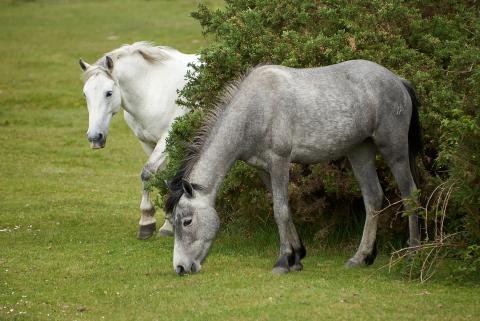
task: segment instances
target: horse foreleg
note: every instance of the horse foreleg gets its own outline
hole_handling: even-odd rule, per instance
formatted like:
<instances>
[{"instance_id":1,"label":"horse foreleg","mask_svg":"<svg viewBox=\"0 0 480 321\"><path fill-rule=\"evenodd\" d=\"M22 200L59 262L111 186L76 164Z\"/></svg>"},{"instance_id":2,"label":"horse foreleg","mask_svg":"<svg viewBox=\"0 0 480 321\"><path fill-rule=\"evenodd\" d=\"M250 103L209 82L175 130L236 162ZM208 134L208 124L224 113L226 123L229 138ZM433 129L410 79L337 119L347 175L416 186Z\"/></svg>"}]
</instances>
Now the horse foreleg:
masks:
<instances>
[{"instance_id":1,"label":"horse foreleg","mask_svg":"<svg viewBox=\"0 0 480 321\"><path fill-rule=\"evenodd\" d=\"M141 202L140 207L142 214L139 222L140 226L137 237L138 239L143 240L150 238L154 234L156 230L156 220L154 216L155 212L155 209L150 199L150 192L146 186L148 181L144 181L144 175L145 167L142 173L142 177L143 189L142 198Z\"/></svg>"},{"instance_id":2,"label":"horse foreleg","mask_svg":"<svg viewBox=\"0 0 480 321\"><path fill-rule=\"evenodd\" d=\"M300 261L306 254L305 249L297 233L289 210L288 199L289 165L289 161L284 159L279 159L271 164L270 171L272 194L274 210L274 216L279 230L280 240L280 253L277 261L273 268L272 273L277 274L287 273L291 270L300 271L303 267Z\"/></svg>"},{"instance_id":3,"label":"horse foreleg","mask_svg":"<svg viewBox=\"0 0 480 321\"><path fill-rule=\"evenodd\" d=\"M138 234L138 239L142 240L147 239L153 235L156 231L156 227L155 208L150 198L150 191L146 186L148 182L144 182L144 187L140 207L142 215L139 222L140 226ZM165 218L165 221L159 231L159 236L173 236L173 227L169 220Z\"/></svg>"},{"instance_id":4,"label":"horse foreleg","mask_svg":"<svg viewBox=\"0 0 480 321\"><path fill-rule=\"evenodd\" d=\"M165 137L162 137L157 144L150 156L142 171L141 176L143 187L142 199L141 202L140 207L142 214L139 224L141 225L138 233L138 239L146 239L150 237L155 233L156 229L155 209L150 197L150 190L148 182L157 171L162 169L166 166L165 144ZM171 224L167 219L159 231L159 235L164 236L169 236L173 235L173 228Z\"/></svg>"}]
</instances>

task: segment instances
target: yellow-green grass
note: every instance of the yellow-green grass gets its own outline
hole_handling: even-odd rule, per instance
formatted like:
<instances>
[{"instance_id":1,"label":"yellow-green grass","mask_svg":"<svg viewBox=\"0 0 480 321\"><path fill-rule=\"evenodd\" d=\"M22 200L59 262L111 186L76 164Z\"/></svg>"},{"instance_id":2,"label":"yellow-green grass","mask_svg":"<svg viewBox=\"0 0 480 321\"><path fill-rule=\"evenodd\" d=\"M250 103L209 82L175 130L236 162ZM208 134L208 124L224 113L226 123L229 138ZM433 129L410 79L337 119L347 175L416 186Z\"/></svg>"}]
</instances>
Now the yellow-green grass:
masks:
<instances>
[{"instance_id":1,"label":"yellow-green grass","mask_svg":"<svg viewBox=\"0 0 480 321\"><path fill-rule=\"evenodd\" d=\"M322 250L319 244L308 244L309 255L304 261L305 271L280 277L269 274L277 254L276 236L242 238L240 234L231 239L224 232L218 239L201 273L193 276L177 277L172 268L172 239L154 239L144 242L135 239L139 214L140 183L138 175L146 157L119 115L113 123L105 150L91 151L85 138L87 115L81 93L80 71L77 62L80 56L91 62L110 49L139 40L149 40L192 53L205 44L199 25L188 15L197 6L194 1L4 1L0 2L0 292L0 320L259 320L479 320L480 287L437 280L422 285L376 269L387 261L385 256L369 269L345 270L343 264L351 251ZM209 5L221 5L218 0Z\"/></svg>"}]
</instances>

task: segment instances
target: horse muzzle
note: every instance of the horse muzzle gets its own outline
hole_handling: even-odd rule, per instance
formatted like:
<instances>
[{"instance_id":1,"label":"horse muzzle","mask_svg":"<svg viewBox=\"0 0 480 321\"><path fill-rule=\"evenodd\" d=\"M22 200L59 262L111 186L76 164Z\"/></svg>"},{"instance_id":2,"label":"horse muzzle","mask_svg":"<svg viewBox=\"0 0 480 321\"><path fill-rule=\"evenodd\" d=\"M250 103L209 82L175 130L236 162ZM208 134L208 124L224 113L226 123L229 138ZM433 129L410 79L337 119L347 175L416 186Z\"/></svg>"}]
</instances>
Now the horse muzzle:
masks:
<instances>
[{"instance_id":1,"label":"horse muzzle","mask_svg":"<svg viewBox=\"0 0 480 321\"><path fill-rule=\"evenodd\" d=\"M91 149L101 149L105 147L105 141L92 141L94 142L90 142L90 145Z\"/></svg>"},{"instance_id":2,"label":"horse muzzle","mask_svg":"<svg viewBox=\"0 0 480 321\"><path fill-rule=\"evenodd\" d=\"M106 136L101 133L98 133L94 135L87 134L87 138L90 143L91 150L92 149L100 149L105 147L106 141Z\"/></svg>"},{"instance_id":3,"label":"horse muzzle","mask_svg":"<svg viewBox=\"0 0 480 321\"><path fill-rule=\"evenodd\" d=\"M189 266L179 265L176 266L175 271L177 274L181 276L187 274L191 274L195 273L200 272L201 268L202 267L194 262Z\"/></svg>"}]
</instances>

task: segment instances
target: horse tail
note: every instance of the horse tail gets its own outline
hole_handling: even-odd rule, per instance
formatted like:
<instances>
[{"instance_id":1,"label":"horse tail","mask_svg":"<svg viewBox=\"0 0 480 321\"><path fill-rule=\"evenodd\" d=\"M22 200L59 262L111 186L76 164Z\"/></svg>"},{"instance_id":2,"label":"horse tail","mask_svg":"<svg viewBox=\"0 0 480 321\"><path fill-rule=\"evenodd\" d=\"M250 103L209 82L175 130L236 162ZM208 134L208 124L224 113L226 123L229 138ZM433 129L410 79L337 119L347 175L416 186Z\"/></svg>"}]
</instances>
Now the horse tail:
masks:
<instances>
[{"instance_id":1,"label":"horse tail","mask_svg":"<svg viewBox=\"0 0 480 321\"><path fill-rule=\"evenodd\" d=\"M419 112L420 104L416 94L416 92L411 83L404 79L401 79L404 86L408 92L411 99L412 105L412 110L410 123L409 128L408 137L409 153L410 167L415 183L418 187L420 183L420 176L419 169L416 163L416 157L422 153L423 149L422 131L419 116Z\"/></svg>"}]
</instances>

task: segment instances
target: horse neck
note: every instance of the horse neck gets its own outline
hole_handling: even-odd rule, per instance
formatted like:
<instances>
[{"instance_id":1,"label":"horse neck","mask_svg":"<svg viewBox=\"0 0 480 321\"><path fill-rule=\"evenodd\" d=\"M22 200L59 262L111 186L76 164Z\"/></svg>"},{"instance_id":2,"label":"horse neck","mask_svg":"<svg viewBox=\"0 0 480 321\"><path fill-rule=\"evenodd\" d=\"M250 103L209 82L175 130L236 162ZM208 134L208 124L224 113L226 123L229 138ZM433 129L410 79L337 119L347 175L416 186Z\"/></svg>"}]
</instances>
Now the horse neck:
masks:
<instances>
[{"instance_id":1,"label":"horse neck","mask_svg":"<svg viewBox=\"0 0 480 321\"><path fill-rule=\"evenodd\" d=\"M209 134L200 151L200 155L197 161L193 167L188 179L192 183L198 184L202 186L204 191L213 206L215 201L216 195L226 175L235 162L240 158L243 148L241 144L244 135L243 128L240 121L235 121L234 117L223 117L223 119L218 119Z\"/></svg>"},{"instance_id":2,"label":"horse neck","mask_svg":"<svg viewBox=\"0 0 480 321\"><path fill-rule=\"evenodd\" d=\"M176 89L184 83L184 75L187 69L187 63L174 58L155 63L149 63L139 56L134 57L126 57L120 60L114 70L114 76L116 79L122 95L122 107L137 120L147 119L151 118L152 110L149 110L150 107L161 107L161 104L151 103L151 100L159 97L176 94ZM163 95L160 95L161 92L167 92Z\"/></svg>"}]
</instances>

